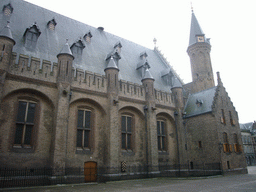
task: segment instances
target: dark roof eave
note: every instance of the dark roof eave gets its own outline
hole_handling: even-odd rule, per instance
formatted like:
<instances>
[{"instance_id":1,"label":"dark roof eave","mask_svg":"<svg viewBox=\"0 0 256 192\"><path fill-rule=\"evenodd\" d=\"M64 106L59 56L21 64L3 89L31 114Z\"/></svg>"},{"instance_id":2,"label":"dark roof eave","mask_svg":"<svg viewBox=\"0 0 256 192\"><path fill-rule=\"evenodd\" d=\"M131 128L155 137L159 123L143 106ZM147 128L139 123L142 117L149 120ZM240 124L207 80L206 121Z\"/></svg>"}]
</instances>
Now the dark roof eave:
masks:
<instances>
[{"instance_id":1,"label":"dark roof eave","mask_svg":"<svg viewBox=\"0 0 256 192\"><path fill-rule=\"evenodd\" d=\"M213 112L211 111L206 111L208 112L198 113L200 114L195 114L187 116L186 115L182 117L184 118L184 119L193 117L206 114L211 113Z\"/></svg>"},{"instance_id":2,"label":"dark roof eave","mask_svg":"<svg viewBox=\"0 0 256 192\"><path fill-rule=\"evenodd\" d=\"M74 59L76 58L72 55L67 53L60 53L57 55L57 59L60 55L69 55L70 56Z\"/></svg>"},{"instance_id":3,"label":"dark roof eave","mask_svg":"<svg viewBox=\"0 0 256 192\"><path fill-rule=\"evenodd\" d=\"M6 36L0 35L0 37L6 38L10 40L14 43L14 46L16 44L15 40L11 38Z\"/></svg>"}]
</instances>

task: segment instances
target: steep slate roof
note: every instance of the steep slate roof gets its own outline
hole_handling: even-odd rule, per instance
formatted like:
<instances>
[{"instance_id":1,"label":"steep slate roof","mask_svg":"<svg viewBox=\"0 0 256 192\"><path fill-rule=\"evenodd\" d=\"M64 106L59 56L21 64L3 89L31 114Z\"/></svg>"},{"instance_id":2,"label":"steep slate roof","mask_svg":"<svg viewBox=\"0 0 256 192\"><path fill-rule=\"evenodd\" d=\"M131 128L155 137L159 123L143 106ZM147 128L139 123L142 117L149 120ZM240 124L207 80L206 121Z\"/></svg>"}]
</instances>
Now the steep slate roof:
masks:
<instances>
[{"instance_id":1,"label":"steep slate roof","mask_svg":"<svg viewBox=\"0 0 256 192\"><path fill-rule=\"evenodd\" d=\"M104 70L106 67L106 58L109 53L114 50L115 45L120 42L122 46L120 55L121 57L118 64L118 68L120 69L119 78L123 80L129 81L134 83L141 84L142 77L138 70L136 70L137 65L140 61L140 54L146 51L147 55L148 55L147 60L150 64L150 72L155 81L155 88L160 90L169 92L171 87L164 84L161 75L161 71L168 70L170 68L155 51L142 46L104 31L56 13L21 0L17 1L3 0L0 1L0 9L1 9L10 2L14 10L11 16L6 16L0 11L0 26L5 26L7 21L10 20L10 27L12 31L13 38L16 42L13 51L18 53L35 57L53 62L57 62L56 56L60 53L67 38L70 46L79 39L84 37L89 31L92 36L90 44L83 39L85 46L83 50L82 58L77 61L75 58L73 67L105 75ZM24 39L23 35L26 29L36 22L41 32L37 42L36 48L33 50L24 47ZM57 24L54 30L49 29L47 24L54 18ZM177 76L174 71L172 72Z\"/></svg>"},{"instance_id":2,"label":"steep slate roof","mask_svg":"<svg viewBox=\"0 0 256 192\"><path fill-rule=\"evenodd\" d=\"M240 129L243 130L247 130L251 131L253 127L252 128L253 122L249 122L251 123L239 124L240 125Z\"/></svg>"},{"instance_id":3,"label":"steep slate roof","mask_svg":"<svg viewBox=\"0 0 256 192\"><path fill-rule=\"evenodd\" d=\"M194 12L192 10L191 24L190 33L189 46L195 44L197 42L196 37L197 36L199 35L204 36L204 34L200 26L196 17L195 16ZM209 44L209 39L206 39L205 37L205 42L208 42Z\"/></svg>"},{"instance_id":4,"label":"steep slate roof","mask_svg":"<svg viewBox=\"0 0 256 192\"><path fill-rule=\"evenodd\" d=\"M212 110L212 105L213 103L216 90L217 87L212 87L212 88L196 93L189 95L189 97L185 106L184 111L186 113L185 117L189 117L199 115L213 111Z\"/></svg>"}]
</instances>

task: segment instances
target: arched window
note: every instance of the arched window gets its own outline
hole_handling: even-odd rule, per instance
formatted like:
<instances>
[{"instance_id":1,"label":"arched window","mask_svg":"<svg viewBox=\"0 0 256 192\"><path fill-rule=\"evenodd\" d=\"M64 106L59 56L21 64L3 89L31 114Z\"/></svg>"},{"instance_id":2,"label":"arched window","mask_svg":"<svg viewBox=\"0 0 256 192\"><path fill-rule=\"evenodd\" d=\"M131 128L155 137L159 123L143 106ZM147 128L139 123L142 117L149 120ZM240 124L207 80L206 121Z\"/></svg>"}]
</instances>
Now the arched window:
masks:
<instances>
[{"instance_id":1,"label":"arched window","mask_svg":"<svg viewBox=\"0 0 256 192\"><path fill-rule=\"evenodd\" d=\"M78 109L77 122L77 142L76 147L79 149L91 149L92 135L92 114L91 110L85 109Z\"/></svg>"},{"instance_id":2,"label":"arched window","mask_svg":"<svg viewBox=\"0 0 256 192\"><path fill-rule=\"evenodd\" d=\"M37 103L33 101L24 100L20 100L18 106L18 111L16 121L16 126L14 142L14 147L25 148L31 148L32 144L32 134L34 129L35 121L35 115Z\"/></svg>"},{"instance_id":3,"label":"arched window","mask_svg":"<svg viewBox=\"0 0 256 192\"><path fill-rule=\"evenodd\" d=\"M166 124L165 120L157 120L157 129L158 145L158 150L161 151L167 151L166 136Z\"/></svg>"},{"instance_id":4,"label":"arched window","mask_svg":"<svg viewBox=\"0 0 256 192\"><path fill-rule=\"evenodd\" d=\"M122 149L125 150L132 150L132 135L133 117L130 115L125 115L124 113L121 117L121 138L122 142L121 140Z\"/></svg>"}]
</instances>

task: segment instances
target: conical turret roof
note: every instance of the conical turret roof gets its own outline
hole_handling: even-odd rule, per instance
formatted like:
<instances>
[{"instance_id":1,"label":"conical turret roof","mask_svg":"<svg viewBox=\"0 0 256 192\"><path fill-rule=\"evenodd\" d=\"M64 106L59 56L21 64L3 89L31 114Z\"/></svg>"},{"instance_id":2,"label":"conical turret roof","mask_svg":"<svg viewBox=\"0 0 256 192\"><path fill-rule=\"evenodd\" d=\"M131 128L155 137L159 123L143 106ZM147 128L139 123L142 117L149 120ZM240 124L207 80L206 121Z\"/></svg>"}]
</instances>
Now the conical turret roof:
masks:
<instances>
[{"instance_id":1,"label":"conical turret roof","mask_svg":"<svg viewBox=\"0 0 256 192\"><path fill-rule=\"evenodd\" d=\"M118 69L119 70L117 66L115 61L114 60L112 56L111 56L110 60L106 68L105 67L105 71L107 69Z\"/></svg>"},{"instance_id":2,"label":"conical turret roof","mask_svg":"<svg viewBox=\"0 0 256 192\"><path fill-rule=\"evenodd\" d=\"M59 54L58 53L57 57L60 55L66 54L72 56L74 59L74 57L70 49L68 42L66 42Z\"/></svg>"},{"instance_id":3,"label":"conical turret roof","mask_svg":"<svg viewBox=\"0 0 256 192\"><path fill-rule=\"evenodd\" d=\"M6 37L12 40L14 43L15 45L15 42L12 36L12 34L11 30L9 26L9 22L7 22L7 24L0 32L0 36L2 37Z\"/></svg>"},{"instance_id":4,"label":"conical turret roof","mask_svg":"<svg viewBox=\"0 0 256 192\"><path fill-rule=\"evenodd\" d=\"M148 68L145 70L145 74L142 80L149 79L155 80L154 79L150 72Z\"/></svg>"},{"instance_id":5,"label":"conical turret roof","mask_svg":"<svg viewBox=\"0 0 256 192\"><path fill-rule=\"evenodd\" d=\"M182 88L182 84L181 83L178 79L179 78L175 77L174 82L172 88Z\"/></svg>"},{"instance_id":6,"label":"conical turret roof","mask_svg":"<svg viewBox=\"0 0 256 192\"><path fill-rule=\"evenodd\" d=\"M201 28L195 15L193 11L192 12L191 22L190 33L189 46L195 44L197 42L196 37L202 35L200 36L204 36L204 34Z\"/></svg>"}]
</instances>

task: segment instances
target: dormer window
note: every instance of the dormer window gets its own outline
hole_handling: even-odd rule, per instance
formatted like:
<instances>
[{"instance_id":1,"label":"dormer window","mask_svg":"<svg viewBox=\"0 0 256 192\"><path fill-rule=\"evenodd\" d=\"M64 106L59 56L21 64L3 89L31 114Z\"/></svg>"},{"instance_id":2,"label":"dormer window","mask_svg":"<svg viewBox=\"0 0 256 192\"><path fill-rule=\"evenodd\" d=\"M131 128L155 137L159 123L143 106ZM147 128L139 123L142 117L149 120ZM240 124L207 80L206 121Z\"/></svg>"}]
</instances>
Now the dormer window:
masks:
<instances>
[{"instance_id":1,"label":"dormer window","mask_svg":"<svg viewBox=\"0 0 256 192\"><path fill-rule=\"evenodd\" d=\"M142 59L146 59L148 55L147 54L146 52L142 52L140 55L141 60Z\"/></svg>"},{"instance_id":2,"label":"dormer window","mask_svg":"<svg viewBox=\"0 0 256 192\"><path fill-rule=\"evenodd\" d=\"M40 36L41 32L37 25L36 24L36 23L29 28L27 28L24 34L25 42L25 46L28 48L35 48L36 46L37 41L39 36Z\"/></svg>"},{"instance_id":3,"label":"dormer window","mask_svg":"<svg viewBox=\"0 0 256 192\"><path fill-rule=\"evenodd\" d=\"M90 43L91 41L92 35L90 31L84 35L84 38L87 43Z\"/></svg>"},{"instance_id":4,"label":"dormer window","mask_svg":"<svg viewBox=\"0 0 256 192\"><path fill-rule=\"evenodd\" d=\"M13 8L11 4L10 3L6 5L3 7L3 12L5 16L10 16L12 14L13 10Z\"/></svg>"},{"instance_id":5,"label":"dormer window","mask_svg":"<svg viewBox=\"0 0 256 192\"><path fill-rule=\"evenodd\" d=\"M56 19L54 19L50 20L47 24L48 28L53 31L54 31L57 24L55 20Z\"/></svg>"},{"instance_id":6,"label":"dormer window","mask_svg":"<svg viewBox=\"0 0 256 192\"><path fill-rule=\"evenodd\" d=\"M82 40L81 39L76 42L74 43L73 44L70 49L71 49L72 53L75 57L77 59L81 59L82 54L83 50L85 47L85 46Z\"/></svg>"},{"instance_id":7,"label":"dormer window","mask_svg":"<svg viewBox=\"0 0 256 192\"><path fill-rule=\"evenodd\" d=\"M114 48L116 51L117 52L120 54L121 52L122 44L119 42L115 44L114 47Z\"/></svg>"}]
</instances>

